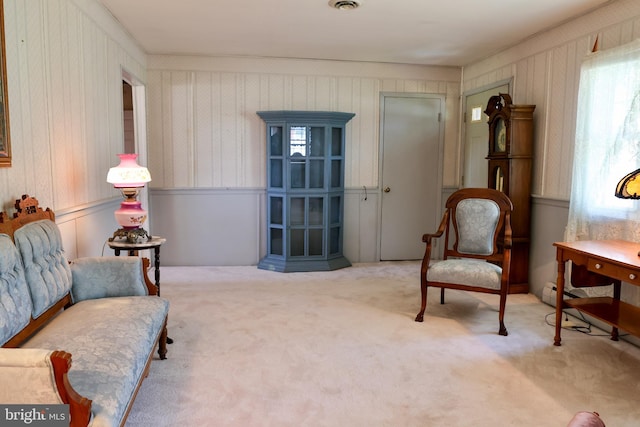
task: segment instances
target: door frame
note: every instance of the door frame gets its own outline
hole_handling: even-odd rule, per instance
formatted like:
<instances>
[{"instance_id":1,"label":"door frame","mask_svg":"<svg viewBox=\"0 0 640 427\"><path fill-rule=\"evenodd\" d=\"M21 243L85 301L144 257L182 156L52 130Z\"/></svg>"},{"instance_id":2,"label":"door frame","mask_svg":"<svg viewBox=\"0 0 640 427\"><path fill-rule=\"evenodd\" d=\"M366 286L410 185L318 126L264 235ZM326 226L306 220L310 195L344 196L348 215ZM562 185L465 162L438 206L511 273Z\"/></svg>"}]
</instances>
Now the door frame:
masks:
<instances>
[{"instance_id":1,"label":"door frame","mask_svg":"<svg viewBox=\"0 0 640 427\"><path fill-rule=\"evenodd\" d=\"M436 98L440 100L441 104L441 110L439 120L439 130L440 138L438 142L438 167L436 185L436 195L435 208L437 212L441 212L442 204L443 180L444 158L446 111L446 98L445 94L431 93L399 92L380 92L379 101L379 134L378 138L379 142L378 165L378 209L377 240L376 259L380 261L382 250L382 228L383 182L384 144L384 128L385 106L385 98L401 97L406 98L427 98L431 99ZM434 230L438 225L436 222ZM438 214L435 218L439 218Z\"/></svg>"},{"instance_id":2,"label":"door frame","mask_svg":"<svg viewBox=\"0 0 640 427\"><path fill-rule=\"evenodd\" d=\"M465 171L465 164L466 160L465 157L467 126L467 120L471 120L466 117L467 105L467 98L474 95L493 89L497 88L504 85L508 85L508 91L509 95L512 95L513 87L513 77L508 78L504 79L464 92L462 96L462 100L461 111L462 115L461 138L459 146L459 155L460 163L459 167L458 186L460 189L463 185L463 175Z\"/></svg>"},{"instance_id":3,"label":"door frame","mask_svg":"<svg viewBox=\"0 0 640 427\"><path fill-rule=\"evenodd\" d=\"M138 155L138 163L143 166L149 168L148 161L147 127L146 118L146 88L144 82L122 66L121 68L121 78L129 84L132 88L133 113L134 127L134 137L135 151ZM151 217L152 213L149 207L150 203L149 196L149 185L147 184L140 192L138 197L143 207L148 213L146 224L147 229L151 230ZM122 112L122 119L122 123L124 119L124 112ZM151 175L153 178L153 170L150 170Z\"/></svg>"}]
</instances>

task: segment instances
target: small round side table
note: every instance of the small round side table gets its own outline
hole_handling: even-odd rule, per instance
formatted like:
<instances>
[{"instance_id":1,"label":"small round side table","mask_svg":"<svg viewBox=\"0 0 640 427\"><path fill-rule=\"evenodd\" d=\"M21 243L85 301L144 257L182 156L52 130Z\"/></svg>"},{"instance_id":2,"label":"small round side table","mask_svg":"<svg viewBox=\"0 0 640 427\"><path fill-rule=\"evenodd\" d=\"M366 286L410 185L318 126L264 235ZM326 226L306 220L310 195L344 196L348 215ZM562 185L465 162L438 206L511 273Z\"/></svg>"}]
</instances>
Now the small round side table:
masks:
<instances>
[{"instance_id":1,"label":"small round side table","mask_svg":"<svg viewBox=\"0 0 640 427\"><path fill-rule=\"evenodd\" d=\"M162 244L166 242L165 238L158 236L152 236L137 242L129 242L125 239L121 239L117 238L108 240L109 247L114 250L115 256L120 256L121 251L127 251L129 256L135 256L141 250L153 249L154 253L154 272L155 284L157 288L157 295L160 296L160 248ZM171 338L167 337L167 343L170 344L174 342Z\"/></svg>"},{"instance_id":2,"label":"small round side table","mask_svg":"<svg viewBox=\"0 0 640 427\"><path fill-rule=\"evenodd\" d=\"M154 249L154 265L155 273L154 271L155 284L158 289L158 296L160 296L160 246L167 241L166 239L158 236L152 236L147 240L143 240L133 243L129 242L125 239L119 239L117 238L113 240L109 239L108 242L109 247L114 250L115 256L119 256L122 250L128 251L129 256L135 256L139 250Z\"/></svg>"}]
</instances>

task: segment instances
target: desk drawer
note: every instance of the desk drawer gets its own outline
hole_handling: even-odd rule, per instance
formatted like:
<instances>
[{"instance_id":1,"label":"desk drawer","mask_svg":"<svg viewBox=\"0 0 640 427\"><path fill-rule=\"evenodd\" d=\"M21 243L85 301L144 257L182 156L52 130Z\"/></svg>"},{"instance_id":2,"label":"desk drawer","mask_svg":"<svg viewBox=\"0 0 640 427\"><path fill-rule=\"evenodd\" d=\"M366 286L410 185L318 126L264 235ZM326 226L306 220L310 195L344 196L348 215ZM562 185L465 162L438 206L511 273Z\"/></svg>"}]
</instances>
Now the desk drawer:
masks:
<instances>
[{"instance_id":1,"label":"desk drawer","mask_svg":"<svg viewBox=\"0 0 640 427\"><path fill-rule=\"evenodd\" d=\"M587 266L588 270L606 276L636 285L640 285L640 274L637 270L625 268L617 265L605 262L599 259L589 258Z\"/></svg>"}]
</instances>

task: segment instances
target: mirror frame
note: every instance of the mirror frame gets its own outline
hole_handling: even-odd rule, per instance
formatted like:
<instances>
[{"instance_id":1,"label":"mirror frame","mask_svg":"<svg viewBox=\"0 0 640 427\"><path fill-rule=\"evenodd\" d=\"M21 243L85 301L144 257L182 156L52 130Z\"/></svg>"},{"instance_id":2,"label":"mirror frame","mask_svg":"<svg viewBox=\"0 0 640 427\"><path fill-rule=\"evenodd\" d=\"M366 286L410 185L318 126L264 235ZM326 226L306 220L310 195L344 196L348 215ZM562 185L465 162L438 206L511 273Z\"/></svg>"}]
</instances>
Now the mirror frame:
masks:
<instances>
[{"instance_id":1,"label":"mirror frame","mask_svg":"<svg viewBox=\"0 0 640 427\"><path fill-rule=\"evenodd\" d=\"M3 0L0 0L0 167L10 167L12 162L11 151L11 145L9 127L9 114L7 90L6 67L5 29L4 20L4 9Z\"/></svg>"}]
</instances>

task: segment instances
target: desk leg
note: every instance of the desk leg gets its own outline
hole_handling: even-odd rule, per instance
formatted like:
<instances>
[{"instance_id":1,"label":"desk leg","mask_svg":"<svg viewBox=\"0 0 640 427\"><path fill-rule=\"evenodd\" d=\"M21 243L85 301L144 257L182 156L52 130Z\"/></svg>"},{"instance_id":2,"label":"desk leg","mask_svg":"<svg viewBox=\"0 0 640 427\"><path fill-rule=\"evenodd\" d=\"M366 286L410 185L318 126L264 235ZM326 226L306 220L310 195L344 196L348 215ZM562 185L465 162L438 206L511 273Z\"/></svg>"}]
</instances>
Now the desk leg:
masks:
<instances>
[{"instance_id":1,"label":"desk leg","mask_svg":"<svg viewBox=\"0 0 640 427\"><path fill-rule=\"evenodd\" d=\"M562 319L563 309L564 283L565 277L565 262L563 258L562 249L558 248L557 251L557 260L558 268L557 281L556 285L557 289L556 306L555 332L554 343L555 346L561 346L561 340Z\"/></svg>"},{"instance_id":2,"label":"desk leg","mask_svg":"<svg viewBox=\"0 0 640 427\"><path fill-rule=\"evenodd\" d=\"M621 294L621 281L617 280L613 282L613 298L618 301L620 300ZM612 326L611 336L611 340L616 341L618 341L619 337L619 330L616 326Z\"/></svg>"}]
</instances>

